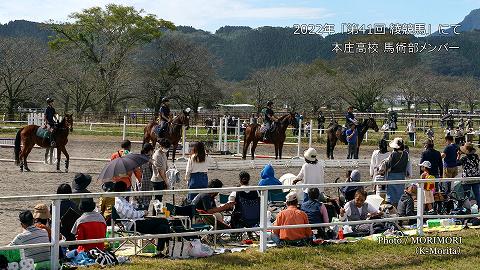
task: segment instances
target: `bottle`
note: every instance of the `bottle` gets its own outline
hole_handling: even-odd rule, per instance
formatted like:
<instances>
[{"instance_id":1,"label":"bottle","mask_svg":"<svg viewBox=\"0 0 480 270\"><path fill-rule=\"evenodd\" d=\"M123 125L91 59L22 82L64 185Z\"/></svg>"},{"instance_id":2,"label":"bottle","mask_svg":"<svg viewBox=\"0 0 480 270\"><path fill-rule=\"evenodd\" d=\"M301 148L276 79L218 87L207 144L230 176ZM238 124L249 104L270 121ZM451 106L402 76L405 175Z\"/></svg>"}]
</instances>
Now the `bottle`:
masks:
<instances>
[{"instance_id":1,"label":"bottle","mask_svg":"<svg viewBox=\"0 0 480 270\"><path fill-rule=\"evenodd\" d=\"M336 237L340 240L343 240L344 238L343 227L340 227L338 231L338 237Z\"/></svg>"}]
</instances>

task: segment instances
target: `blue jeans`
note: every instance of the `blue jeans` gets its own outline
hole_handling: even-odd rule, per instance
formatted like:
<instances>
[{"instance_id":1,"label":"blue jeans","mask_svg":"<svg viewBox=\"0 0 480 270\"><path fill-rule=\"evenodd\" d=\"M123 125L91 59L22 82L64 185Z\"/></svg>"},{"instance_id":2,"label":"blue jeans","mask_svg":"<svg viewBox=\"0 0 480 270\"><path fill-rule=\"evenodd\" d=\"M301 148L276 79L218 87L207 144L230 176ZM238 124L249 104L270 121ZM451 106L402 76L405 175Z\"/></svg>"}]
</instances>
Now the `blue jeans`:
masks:
<instances>
[{"instance_id":1,"label":"blue jeans","mask_svg":"<svg viewBox=\"0 0 480 270\"><path fill-rule=\"evenodd\" d=\"M192 173L189 180L188 185L188 189L194 189L207 188L208 186L208 178L207 173L203 172L198 172L196 173ZM189 202L193 201L193 200L198 193L190 193L187 195L187 199Z\"/></svg>"},{"instance_id":2,"label":"blue jeans","mask_svg":"<svg viewBox=\"0 0 480 270\"><path fill-rule=\"evenodd\" d=\"M386 201L396 206L404 192L405 186L404 184L388 184L387 186L387 190ZM392 181L399 180L404 180L405 178L405 173L388 173L386 181L387 180L394 180Z\"/></svg>"},{"instance_id":3,"label":"blue jeans","mask_svg":"<svg viewBox=\"0 0 480 270\"><path fill-rule=\"evenodd\" d=\"M478 206L480 202L480 183L470 183L466 182L468 183L463 184L463 188L465 192L468 196L469 194L467 193L471 190L472 190L477 204Z\"/></svg>"}]
</instances>

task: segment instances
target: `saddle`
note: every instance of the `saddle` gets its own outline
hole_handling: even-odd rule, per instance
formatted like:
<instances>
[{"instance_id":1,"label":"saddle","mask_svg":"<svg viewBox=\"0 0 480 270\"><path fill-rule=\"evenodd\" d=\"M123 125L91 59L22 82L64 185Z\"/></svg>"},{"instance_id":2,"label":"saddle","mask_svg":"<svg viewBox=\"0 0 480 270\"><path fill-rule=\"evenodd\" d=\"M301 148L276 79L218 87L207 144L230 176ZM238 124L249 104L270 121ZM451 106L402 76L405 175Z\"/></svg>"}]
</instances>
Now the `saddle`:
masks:
<instances>
[{"instance_id":1,"label":"saddle","mask_svg":"<svg viewBox=\"0 0 480 270\"><path fill-rule=\"evenodd\" d=\"M153 129L154 129L154 131L158 138L159 137L163 137L166 133L168 130L170 124L168 121L167 123L162 125L162 124L155 125Z\"/></svg>"},{"instance_id":2,"label":"saddle","mask_svg":"<svg viewBox=\"0 0 480 270\"><path fill-rule=\"evenodd\" d=\"M50 131L47 130L49 129L43 128L38 128L36 132L36 136L42 138L44 140L49 140L51 139L51 135L52 135Z\"/></svg>"}]
</instances>

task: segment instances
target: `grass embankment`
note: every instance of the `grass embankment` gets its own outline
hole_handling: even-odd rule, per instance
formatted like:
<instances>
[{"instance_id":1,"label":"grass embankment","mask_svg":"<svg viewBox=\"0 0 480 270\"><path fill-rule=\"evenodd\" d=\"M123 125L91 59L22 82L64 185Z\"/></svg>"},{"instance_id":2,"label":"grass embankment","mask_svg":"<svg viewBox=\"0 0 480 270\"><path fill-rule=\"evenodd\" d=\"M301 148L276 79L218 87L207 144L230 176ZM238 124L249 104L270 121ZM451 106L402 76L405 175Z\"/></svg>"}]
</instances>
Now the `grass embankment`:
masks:
<instances>
[{"instance_id":1,"label":"grass embankment","mask_svg":"<svg viewBox=\"0 0 480 270\"><path fill-rule=\"evenodd\" d=\"M417 255L415 250L419 245L409 244L399 245L380 244L366 239L356 243L329 245L316 247L288 248L271 248L265 253L261 253L254 249L250 249L244 252L224 254L202 259L177 260L141 258L137 257L132 259L133 264L116 267L114 269L135 270L148 269L181 270L201 269L222 270L237 270L307 269L384 269L388 270L399 269L479 269L480 261L480 231L471 229L453 233L443 233L438 236L462 236L462 245L420 245L424 247L450 247L459 246L461 250L461 255Z\"/></svg>"}]
</instances>

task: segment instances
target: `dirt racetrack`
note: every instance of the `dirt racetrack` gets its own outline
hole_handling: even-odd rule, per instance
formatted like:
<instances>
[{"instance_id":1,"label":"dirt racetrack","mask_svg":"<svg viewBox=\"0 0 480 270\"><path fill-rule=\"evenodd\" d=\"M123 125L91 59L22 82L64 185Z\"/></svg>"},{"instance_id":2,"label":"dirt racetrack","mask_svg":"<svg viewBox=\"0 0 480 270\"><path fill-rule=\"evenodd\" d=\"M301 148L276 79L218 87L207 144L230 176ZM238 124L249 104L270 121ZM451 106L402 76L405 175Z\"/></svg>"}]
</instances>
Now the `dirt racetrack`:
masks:
<instances>
[{"instance_id":1,"label":"dirt racetrack","mask_svg":"<svg viewBox=\"0 0 480 270\"><path fill-rule=\"evenodd\" d=\"M55 172L55 165L46 165L38 163L30 163L31 172L21 173L18 167L11 162L0 162L0 196L47 194L55 193L59 184L66 183L71 183L76 172L91 173L94 179L106 163L94 161L85 161L71 160L69 173ZM72 157L109 158L111 154L119 148L119 137L95 136L74 136L69 137L67 149ZM18 220L19 211L30 209L36 204L41 202L33 201L28 203L0 203L0 245L8 244L21 229ZM236 186L238 182L238 174L241 170L217 171L219 170L209 171L209 179L217 178L221 180L225 186ZM327 168L325 176L326 182L333 182L336 177L343 179L347 168ZM282 168L278 167L275 173L277 178L286 173L297 174L300 168ZM365 146L360 149L360 159L369 159L375 147ZM13 148L0 148L0 156L4 159L13 159ZM30 155L30 160L43 160L44 150L35 148ZM346 149L345 145L339 145L335 152L335 158L342 159L346 158ZM246 169L252 176L251 184L257 184L261 169ZM284 147L284 156L295 156L298 147L289 145ZM256 153L273 154L273 146L260 145ZM88 190L95 192L101 192L101 185L99 181L93 180ZM325 145L314 145L322 158L325 157ZM364 167L360 169L363 181L368 180L368 168ZM418 159L421 148L410 149L414 159ZM134 144L132 148L133 152L139 153L141 144ZM326 190L332 196L336 196L336 190ZM64 171L64 157L62 156L61 170ZM215 159L225 159L221 156L214 156ZM302 148L302 152L309 146L305 144ZM176 188L186 188L184 183Z\"/></svg>"}]
</instances>

